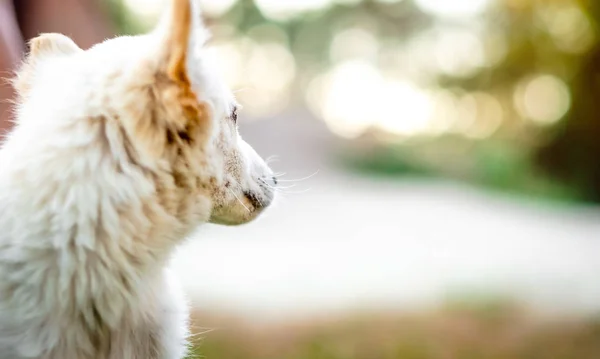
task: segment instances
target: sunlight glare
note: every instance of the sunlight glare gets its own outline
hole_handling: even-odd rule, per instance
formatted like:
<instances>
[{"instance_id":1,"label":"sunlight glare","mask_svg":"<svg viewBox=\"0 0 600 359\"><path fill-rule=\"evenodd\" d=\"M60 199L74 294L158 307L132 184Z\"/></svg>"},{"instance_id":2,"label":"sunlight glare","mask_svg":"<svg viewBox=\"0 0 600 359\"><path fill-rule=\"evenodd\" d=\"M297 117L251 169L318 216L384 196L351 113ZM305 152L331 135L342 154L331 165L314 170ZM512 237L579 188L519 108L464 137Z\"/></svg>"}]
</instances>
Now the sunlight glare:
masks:
<instances>
[{"instance_id":1,"label":"sunlight glare","mask_svg":"<svg viewBox=\"0 0 600 359\"><path fill-rule=\"evenodd\" d=\"M388 80L382 87L380 93L381 99L376 116L374 117L375 125L383 130L392 134L404 136L412 136L422 134L428 131L430 127L434 106L430 98L425 92L408 82Z\"/></svg>"},{"instance_id":2,"label":"sunlight glare","mask_svg":"<svg viewBox=\"0 0 600 359\"><path fill-rule=\"evenodd\" d=\"M313 111L323 118L330 129L339 136L350 138L358 137L369 128L378 128L390 134L408 137L425 134L431 132L434 104L429 94L408 81L386 78L372 65L366 62L354 60L346 62L338 66L328 75L312 82L307 92L307 101Z\"/></svg>"},{"instance_id":3,"label":"sunlight glare","mask_svg":"<svg viewBox=\"0 0 600 359\"><path fill-rule=\"evenodd\" d=\"M335 133L343 137L352 138L360 136L371 125L378 106L382 79L380 75L372 65L362 62L354 61L339 65L331 73L325 84L322 115L330 129Z\"/></svg>"},{"instance_id":4,"label":"sunlight glare","mask_svg":"<svg viewBox=\"0 0 600 359\"><path fill-rule=\"evenodd\" d=\"M415 0L417 5L424 11L433 15L441 17L456 18L472 17L481 14L486 9L490 2L490 0Z\"/></svg>"}]
</instances>

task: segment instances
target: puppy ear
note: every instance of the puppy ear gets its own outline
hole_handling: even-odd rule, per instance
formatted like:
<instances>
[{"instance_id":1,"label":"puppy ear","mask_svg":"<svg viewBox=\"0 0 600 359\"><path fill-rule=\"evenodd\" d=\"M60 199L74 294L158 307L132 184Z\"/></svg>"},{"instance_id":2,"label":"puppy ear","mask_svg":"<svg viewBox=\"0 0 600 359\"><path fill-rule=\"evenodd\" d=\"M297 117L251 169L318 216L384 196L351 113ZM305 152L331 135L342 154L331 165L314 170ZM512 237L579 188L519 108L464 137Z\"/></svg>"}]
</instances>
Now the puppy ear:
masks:
<instances>
[{"instance_id":1,"label":"puppy ear","mask_svg":"<svg viewBox=\"0 0 600 359\"><path fill-rule=\"evenodd\" d=\"M172 81L188 84L190 84L188 64L191 53L196 46L201 46L201 32L203 29L199 5L196 0L170 0L170 6L169 10L160 22L158 30L162 38L162 69Z\"/></svg>"},{"instance_id":2,"label":"puppy ear","mask_svg":"<svg viewBox=\"0 0 600 359\"><path fill-rule=\"evenodd\" d=\"M30 89L39 65L44 59L59 56L66 56L85 51L80 48L68 37L57 33L44 33L30 40L29 45L29 52L25 60L18 71L16 76L11 82L20 98L26 97Z\"/></svg>"},{"instance_id":3,"label":"puppy ear","mask_svg":"<svg viewBox=\"0 0 600 359\"><path fill-rule=\"evenodd\" d=\"M207 103L200 100L198 91L203 88L203 84L193 82L198 80L199 76L195 76L198 64L197 51L203 44L205 36L205 30L200 17L200 8L197 0L170 0L170 5L153 34L159 48L157 54L158 73L169 80L168 86L163 87L161 93L162 100L166 104L163 109L167 112L164 118L168 120L167 127L176 131L166 136L168 143L205 143L213 128Z\"/></svg>"},{"instance_id":4,"label":"puppy ear","mask_svg":"<svg viewBox=\"0 0 600 359\"><path fill-rule=\"evenodd\" d=\"M84 51L74 43L69 37L56 33L46 33L38 36L30 41L30 58L35 60L36 59L44 56L59 55L69 55Z\"/></svg>"}]
</instances>

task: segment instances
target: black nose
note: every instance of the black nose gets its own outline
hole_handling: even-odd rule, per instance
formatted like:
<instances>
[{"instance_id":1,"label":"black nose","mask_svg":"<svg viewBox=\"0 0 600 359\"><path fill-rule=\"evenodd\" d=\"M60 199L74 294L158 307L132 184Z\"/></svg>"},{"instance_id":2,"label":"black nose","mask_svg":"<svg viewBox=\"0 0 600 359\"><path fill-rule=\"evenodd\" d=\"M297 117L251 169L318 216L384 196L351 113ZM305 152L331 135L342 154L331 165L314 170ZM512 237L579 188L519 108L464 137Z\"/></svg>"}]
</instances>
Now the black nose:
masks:
<instances>
[{"instance_id":1,"label":"black nose","mask_svg":"<svg viewBox=\"0 0 600 359\"><path fill-rule=\"evenodd\" d=\"M272 180L275 185L279 184L278 183L278 181L276 177L272 177Z\"/></svg>"},{"instance_id":2,"label":"black nose","mask_svg":"<svg viewBox=\"0 0 600 359\"><path fill-rule=\"evenodd\" d=\"M258 209L264 207L264 205L256 193L250 192L244 192L244 195L248 200L253 207Z\"/></svg>"}]
</instances>

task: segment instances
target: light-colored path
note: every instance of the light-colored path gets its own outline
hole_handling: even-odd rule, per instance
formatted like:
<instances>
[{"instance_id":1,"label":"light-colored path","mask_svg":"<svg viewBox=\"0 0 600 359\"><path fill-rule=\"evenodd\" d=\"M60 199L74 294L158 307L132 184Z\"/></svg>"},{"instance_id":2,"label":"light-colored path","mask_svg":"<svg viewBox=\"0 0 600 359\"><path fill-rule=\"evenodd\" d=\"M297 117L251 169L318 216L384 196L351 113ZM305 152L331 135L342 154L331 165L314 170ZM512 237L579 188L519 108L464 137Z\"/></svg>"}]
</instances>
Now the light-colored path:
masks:
<instances>
[{"instance_id":1,"label":"light-colored path","mask_svg":"<svg viewBox=\"0 0 600 359\"><path fill-rule=\"evenodd\" d=\"M300 314L307 311L340 310L364 304L376 307L387 305L401 308L433 303L456 291L482 290L514 295L535 305L546 305L549 309L600 310L600 213L545 209L511 203L463 188L435 183L390 183L332 176L315 182L312 191L298 196L290 196L258 222L239 228L204 227L182 250L175 262L196 306L241 311L245 314L274 315Z\"/></svg>"},{"instance_id":2,"label":"light-colored path","mask_svg":"<svg viewBox=\"0 0 600 359\"><path fill-rule=\"evenodd\" d=\"M204 226L176 256L174 264L192 298L194 305L202 309L236 311L254 318L277 318L349 309L362 306L404 309L432 305L456 293L482 291L513 296L546 310L600 311L600 211L592 209L559 208L517 202L455 184L404 180L387 180L363 178L326 169L303 185L312 187L311 191L298 195L288 195L260 220L244 227L231 228ZM281 153L291 144L284 142L277 150ZM303 173L311 172L310 163ZM297 161L292 166L303 167Z\"/></svg>"}]
</instances>

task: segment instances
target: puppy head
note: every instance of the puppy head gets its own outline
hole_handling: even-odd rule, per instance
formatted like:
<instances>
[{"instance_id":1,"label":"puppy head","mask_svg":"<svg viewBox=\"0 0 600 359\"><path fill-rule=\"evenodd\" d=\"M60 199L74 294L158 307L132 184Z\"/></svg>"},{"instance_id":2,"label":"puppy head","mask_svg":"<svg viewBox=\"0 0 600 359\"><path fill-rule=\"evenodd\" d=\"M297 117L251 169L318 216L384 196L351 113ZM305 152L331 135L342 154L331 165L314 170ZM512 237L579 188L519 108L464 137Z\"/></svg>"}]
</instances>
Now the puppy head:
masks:
<instances>
[{"instance_id":1,"label":"puppy head","mask_svg":"<svg viewBox=\"0 0 600 359\"><path fill-rule=\"evenodd\" d=\"M165 117L168 121L164 134L167 148L172 152L170 158L175 173L179 170L184 179L196 182L192 192L201 197L209 196L211 205L209 222L223 224L242 224L254 219L261 211L272 203L277 180L263 160L240 136L237 128L238 106L231 92L218 75L205 48L207 33L201 21L198 0L172 0L170 9L150 37L151 41L157 41L159 76L165 78L157 79L158 103L166 109Z\"/></svg>"},{"instance_id":2,"label":"puppy head","mask_svg":"<svg viewBox=\"0 0 600 359\"><path fill-rule=\"evenodd\" d=\"M201 21L199 7L195 0L171 0L170 6L154 31L145 35L110 39L84 52L65 36L45 33L32 41L30 55L14 82L21 98L20 113L26 118L33 107L40 111L45 106L52 106L44 113L59 114L55 120L63 128L85 124L94 137L90 146L98 146L99 142L105 143L105 156L110 156L114 167L123 172L140 171L153 182L156 200L170 214L187 223L207 221L215 223L232 225L250 222L273 201L276 180L268 166L240 136L237 129L238 106L232 94L218 76L205 49L206 31Z\"/></svg>"}]
</instances>

